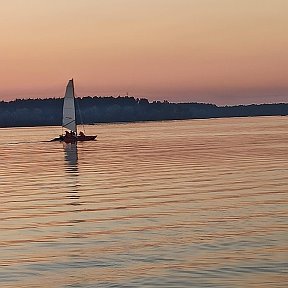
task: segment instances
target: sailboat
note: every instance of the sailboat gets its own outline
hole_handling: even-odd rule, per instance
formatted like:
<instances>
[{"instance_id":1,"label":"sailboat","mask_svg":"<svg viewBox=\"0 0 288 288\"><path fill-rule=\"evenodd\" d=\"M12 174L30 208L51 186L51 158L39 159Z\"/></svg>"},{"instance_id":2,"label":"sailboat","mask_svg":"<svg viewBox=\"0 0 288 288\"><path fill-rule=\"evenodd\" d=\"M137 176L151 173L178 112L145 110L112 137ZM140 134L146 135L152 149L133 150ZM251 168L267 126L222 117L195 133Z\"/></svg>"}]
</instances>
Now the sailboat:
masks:
<instances>
[{"instance_id":1,"label":"sailboat","mask_svg":"<svg viewBox=\"0 0 288 288\"><path fill-rule=\"evenodd\" d=\"M67 129L69 130L66 130L64 136L63 134L56 138L51 141L63 141L66 143L75 143L78 141L91 141L95 140L97 136L96 135L92 136L85 135L81 130L78 136L77 133L76 115L75 110L75 102L74 83L72 78L68 83L67 85L65 94L64 99L63 108L62 127Z\"/></svg>"}]
</instances>

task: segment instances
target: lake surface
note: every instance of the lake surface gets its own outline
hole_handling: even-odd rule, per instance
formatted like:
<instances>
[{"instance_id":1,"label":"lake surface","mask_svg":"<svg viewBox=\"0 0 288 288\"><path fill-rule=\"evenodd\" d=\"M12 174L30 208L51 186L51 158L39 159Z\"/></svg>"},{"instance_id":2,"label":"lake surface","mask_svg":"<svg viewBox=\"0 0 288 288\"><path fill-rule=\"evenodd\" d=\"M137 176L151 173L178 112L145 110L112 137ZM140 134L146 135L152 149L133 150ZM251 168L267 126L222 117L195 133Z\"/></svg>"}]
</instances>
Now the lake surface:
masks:
<instances>
[{"instance_id":1,"label":"lake surface","mask_svg":"<svg viewBox=\"0 0 288 288\"><path fill-rule=\"evenodd\" d=\"M0 222L0 288L43 287L228 287L288 287L288 273L288 117L259 117L255 118L240 118L94 125L86 127L86 134L97 133L98 141L81 143L77 146L45 141L61 134L61 127L49 127L0 129L0 191L1 195Z\"/></svg>"}]
</instances>

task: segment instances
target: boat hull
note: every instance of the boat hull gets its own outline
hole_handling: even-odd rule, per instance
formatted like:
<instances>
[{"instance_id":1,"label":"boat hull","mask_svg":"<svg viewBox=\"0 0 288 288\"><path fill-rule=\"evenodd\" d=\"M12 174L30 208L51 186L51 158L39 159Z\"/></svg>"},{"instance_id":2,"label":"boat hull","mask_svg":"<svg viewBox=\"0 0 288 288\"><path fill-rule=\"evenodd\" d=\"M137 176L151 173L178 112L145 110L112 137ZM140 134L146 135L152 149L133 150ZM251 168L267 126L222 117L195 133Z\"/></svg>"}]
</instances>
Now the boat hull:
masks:
<instances>
[{"instance_id":1,"label":"boat hull","mask_svg":"<svg viewBox=\"0 0 288 288\"><path fill-rule=\"evenodd\" d=\"M92 141L96 139L97 135L95 136L84 135L81 135L77 136L77 141Z\"/></svg>"},{"instance_id":2,"label":"boat hull","mask_svg":"<svg viewBox=\"0 0 288 288\"><path fill-rule=\"evenodd\" d=\"M60 142L64 141L64 137L65 136L61 135L60 136L50 140L50 142L56 142L54 141L59 142Z\"/></svg>"},{"instance_id":3,"label":"boat hull","mask_svg":"<svg viewBox=\"0 0 288 288\"><path fill-rule=\"evenodd\" d=\"M75 143L81 141L79 142L87 141L91 141L95 140L97 136L96 135L91 136L87 135L80 135L76 137L64 137L63 141L66 143Z\"/></svg>"}]
</instances>

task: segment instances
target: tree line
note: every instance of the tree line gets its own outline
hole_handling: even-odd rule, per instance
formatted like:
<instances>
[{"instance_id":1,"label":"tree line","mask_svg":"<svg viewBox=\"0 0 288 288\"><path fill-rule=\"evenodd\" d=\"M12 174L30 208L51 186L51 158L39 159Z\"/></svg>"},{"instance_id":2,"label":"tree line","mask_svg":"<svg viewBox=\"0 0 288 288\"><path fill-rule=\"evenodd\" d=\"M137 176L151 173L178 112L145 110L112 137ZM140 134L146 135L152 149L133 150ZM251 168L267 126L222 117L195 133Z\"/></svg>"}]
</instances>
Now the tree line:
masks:
<instances>
[{"instance_id":1,"label":"tree line","mask_svg":"<svg viewBox=\"0 0 288 288\"><path fill-rule=\"evenodd\" d=\"M99 97L97 96L91 97L76 98L76 114L77 122L85 124L120 122L149 121L166 120L197 119L231 117L264 116L288 115L288 103L227 106L218 106L213 104L197 103L171 103L167 101L156 101L150 102L144 98L141 99L127 96L123 97ZM47 99L18 99L8 102L0 101L0 127L40 126L61 125L62 121L62 116L63 98L51 98Z\"/></svg>"}]
</instances>

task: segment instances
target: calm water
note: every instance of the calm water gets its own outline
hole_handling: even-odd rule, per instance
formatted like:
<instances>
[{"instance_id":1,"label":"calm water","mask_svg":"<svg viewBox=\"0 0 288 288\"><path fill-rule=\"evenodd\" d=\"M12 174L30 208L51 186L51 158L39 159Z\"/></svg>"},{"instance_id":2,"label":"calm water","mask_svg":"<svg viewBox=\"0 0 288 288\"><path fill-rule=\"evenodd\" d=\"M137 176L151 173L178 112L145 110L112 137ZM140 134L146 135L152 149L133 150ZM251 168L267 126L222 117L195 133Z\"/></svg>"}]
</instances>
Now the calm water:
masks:
<instances>
[{"instance_id":1,"label":"calm water","mask_svg":"<svg viewBox=\"0 0 288 288\"><path fill-rule=\"evenodd\" d=\"M257 118L246 118L176 121L88 126L85 132L98 133L99 141L82 143L75 146L44 142L62 133L60 127L0 129L0 191L1 195L0 218L0 287L54 287L270 287L287 287L288 283L288 208L288 117L261 117Z\"/></svg>"}]
</instances>

